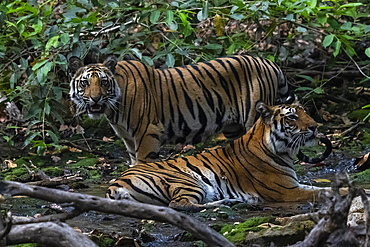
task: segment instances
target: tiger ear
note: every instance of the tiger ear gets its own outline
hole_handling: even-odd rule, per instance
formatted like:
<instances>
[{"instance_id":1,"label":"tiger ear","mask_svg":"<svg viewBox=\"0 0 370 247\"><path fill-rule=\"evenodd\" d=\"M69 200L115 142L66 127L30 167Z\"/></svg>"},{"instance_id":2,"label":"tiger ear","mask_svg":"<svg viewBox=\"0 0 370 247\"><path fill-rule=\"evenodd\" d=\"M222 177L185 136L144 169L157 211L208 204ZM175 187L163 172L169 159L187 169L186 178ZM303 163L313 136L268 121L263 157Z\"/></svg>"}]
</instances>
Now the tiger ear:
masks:
<instances>
[{"instance_id":1,"label":"tiger ear","mask_svg":"<svg viewBox=\"0 0 370 247\"><path fill-rule=\"evenodd\" d=\"M69 63L68 67L70 75L73 77L79 68L83 67L84 66L83 61L79 58L75 56L74 56L69 59Z\"/></svg>"},{"instance_id":2,"label":"tiger ear","mask_svg":"<svg viewBox=\"0 0 370 247\"><path fill-rule=\"evenodd\" d=\"M256 110L260 115L263 121L268 122L270 121L273 114L273 112L270 107L263 102L261 101L260 101L256 103Z\"/></svg>"},{"instance_id":3,"label":"tiger ear","mask_svg":"<svg viewBox=\"0 0 370 247\"><path fill-rule=\"evenodd\" d=\"M113 56L109 56L104 62L103 65L110 69L114 75L115 73L115 71L117 63L117 59L116 57L112 55Z\"/></svg>"}]
</instances>

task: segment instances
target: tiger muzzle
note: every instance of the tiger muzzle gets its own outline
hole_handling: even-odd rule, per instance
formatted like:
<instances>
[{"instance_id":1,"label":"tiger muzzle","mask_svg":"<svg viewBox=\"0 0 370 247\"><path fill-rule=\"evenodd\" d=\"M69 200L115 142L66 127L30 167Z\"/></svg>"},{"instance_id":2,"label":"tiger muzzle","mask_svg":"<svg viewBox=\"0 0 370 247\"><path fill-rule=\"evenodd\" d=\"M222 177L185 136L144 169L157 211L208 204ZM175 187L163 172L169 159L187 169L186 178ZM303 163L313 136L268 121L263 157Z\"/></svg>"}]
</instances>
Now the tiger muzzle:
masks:
<instances>
[{"instance_id":1,"label":"tiger muzzle","mask_svg":"<svg viewBox=\"0 0 370 247\"><path fill-rule=\"evenodd\" d=\"M88 108L86 109L88 109L88 113L90 114L94 114L103 113L105 109L105 105L103 104L97 103L93 103L95 104L89 104Z\"/></svg>"},{"instance_id":2,"label":"tiger muzzle","mask_svg":"<svg viewBox=\"0 0 370 247\"><path fill-rule=\"evenodd\" d=\"M326 148L325 152L319 157L317 158L311 158L305 155L299 150L299 152L297 156L299 160L300 160L307 163L313 164L318 163L322 161L328 157L332 151L332 145L330 140L325 136L321 134L320 134L316 136L320 141L321 143L325 144ZM314 134L313 137L315 136Z\"/></svg>"}]
</instances>

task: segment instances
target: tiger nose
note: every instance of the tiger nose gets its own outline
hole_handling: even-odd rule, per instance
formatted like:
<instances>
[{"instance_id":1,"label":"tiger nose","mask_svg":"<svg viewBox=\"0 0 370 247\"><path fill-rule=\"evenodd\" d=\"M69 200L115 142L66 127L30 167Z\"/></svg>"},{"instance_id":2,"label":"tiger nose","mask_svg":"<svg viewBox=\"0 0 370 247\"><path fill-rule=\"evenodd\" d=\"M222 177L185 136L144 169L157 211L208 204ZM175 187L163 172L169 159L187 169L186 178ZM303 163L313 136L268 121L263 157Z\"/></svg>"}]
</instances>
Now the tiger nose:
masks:
<instances>
[{"instance_id":1,"label":"tiger nose","mask_svg":"<svg viewBox=\"0 0 370 247\"><path fill-rule=\"evenodd\" d=\"M92 96L90 98L94 103L98 103L98 102L101 98L101 96L94 96L96 97Z\"/></svg>"}]
</instances>

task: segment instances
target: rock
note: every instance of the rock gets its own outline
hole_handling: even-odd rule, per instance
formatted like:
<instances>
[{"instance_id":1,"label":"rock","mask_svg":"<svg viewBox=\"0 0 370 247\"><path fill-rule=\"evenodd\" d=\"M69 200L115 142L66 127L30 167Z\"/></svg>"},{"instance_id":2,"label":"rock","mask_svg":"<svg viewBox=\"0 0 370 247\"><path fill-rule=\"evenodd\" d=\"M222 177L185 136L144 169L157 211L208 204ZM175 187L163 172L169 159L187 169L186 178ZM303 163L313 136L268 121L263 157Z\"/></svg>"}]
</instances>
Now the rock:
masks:
<instances>
[{"instance_id":1,"label":"rock","mask_svg":"<svg viewBox=\"0 0 370 247\"><path fill-rule=\"evenodd\" d=\"M351 208L350 206L348 217L347 220L347 225L352 226L357 226L361 224L365 224L365 220L364 207L360 196L356 197L352 200Z\"/></svg>"},{"instance_id":2,"label":"rock","mask_svg":"<svg viewBox=\"0 0 370 247\"><path fill-rule=\"evenodd\" d=\"M247 235L245 240L242 245L245 246L278 246L276 247L290 245L300 241L304 240L306 236L315 226L314 222L310 221L306 221L302 222L293 222L285 226L277 228L270 228L257 232L249 232Z\"/></svg>"}]
</instances>

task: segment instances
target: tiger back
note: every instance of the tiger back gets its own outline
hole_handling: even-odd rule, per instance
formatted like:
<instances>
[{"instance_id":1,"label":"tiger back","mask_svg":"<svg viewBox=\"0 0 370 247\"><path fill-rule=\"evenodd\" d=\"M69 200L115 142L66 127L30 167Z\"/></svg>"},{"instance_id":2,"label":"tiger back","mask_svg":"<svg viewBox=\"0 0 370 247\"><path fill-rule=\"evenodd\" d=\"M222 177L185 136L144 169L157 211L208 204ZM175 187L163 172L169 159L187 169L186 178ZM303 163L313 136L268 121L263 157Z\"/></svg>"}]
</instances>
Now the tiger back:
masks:
<instances>
[{"instance_id":1,"label":"tiger back","mask_svg":"<svg viewBox=\"0 0 370 247\"><path fill-rule=\"evenodd\" d=\"M273 104L279 95L285 98L288 94L288 88L283 75L279 67L270 61L265 59L245 55L220 58L208 62L169 69L154 69L136 61L117 61L114 57L110 57L102 64L83 66L82 62L76 58L70 59L70 69L74 75L70 85L70 95L81 111L86 109L91 117L99 116L105 114L114 130L125 142L132 164L149 162L158 160L160 147L166 143L194 144L205 140L220 130L228 139L234 139L244 134L253 124L256 120L256 113L254 106L259 99L269 104ZM90 91L97 92L94 96L88 95Z\"/></svg>"},{"instance_id":2,"label":"tiger back","mask_svg":"<svg viewBox=\"0 0 370 247\"><path fill-rule=\"evenodd\" d=\"M314 144L317 136L316 122L308 116L300 105L296 104L270 107L260 102L255 106L261 116L252 128L243 136L237 139L224 148L191 156L164 161L137 165L128 169L108 188L106 196L112 199L125 199L165 206L169 206L176 209L197 211L206 208L219 205L239 202L250 203L261 201L288 202L293 201L313 201L318 195L319 188L299 184L296 174L293 168L293 162L299 151L300 147Z\"/></svg>"}]
</instances>

